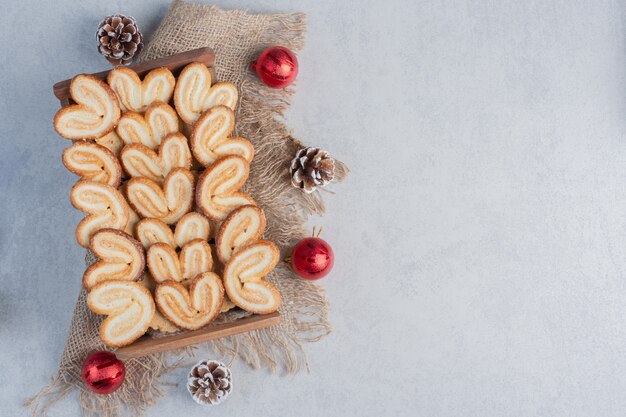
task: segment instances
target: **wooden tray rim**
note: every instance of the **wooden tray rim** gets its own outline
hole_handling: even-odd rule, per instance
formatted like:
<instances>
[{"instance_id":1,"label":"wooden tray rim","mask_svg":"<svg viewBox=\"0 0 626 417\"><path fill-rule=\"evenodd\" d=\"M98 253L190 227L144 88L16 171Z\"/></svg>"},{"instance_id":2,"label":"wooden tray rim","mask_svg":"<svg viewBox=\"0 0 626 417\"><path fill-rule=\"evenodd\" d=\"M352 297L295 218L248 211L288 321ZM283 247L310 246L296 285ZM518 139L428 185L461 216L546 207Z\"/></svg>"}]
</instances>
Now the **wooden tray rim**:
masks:
<instances>
[{"instance_id":1,"label":"wooden tray rim","mask_svg":"<svg viewBox=\"0 0 626 417\"><path fill-rule=\"evenodd\" d=\"M206 47L196 49L160 58L135 64L127 67L138 73L139 76L143 78L148 71L160 67L167 67L177 76L181 69L186 65L192 62L203 62L209 69L213 78L215 77L214 69L215 59L215 54L212 48ZM59 100L63 107L68 106L70 99L69 88L73 77L54 84L53 89L54 94ZM89 74L105 81L109 73L113 68L107 70Z\"/></svg>"}]
</instances>

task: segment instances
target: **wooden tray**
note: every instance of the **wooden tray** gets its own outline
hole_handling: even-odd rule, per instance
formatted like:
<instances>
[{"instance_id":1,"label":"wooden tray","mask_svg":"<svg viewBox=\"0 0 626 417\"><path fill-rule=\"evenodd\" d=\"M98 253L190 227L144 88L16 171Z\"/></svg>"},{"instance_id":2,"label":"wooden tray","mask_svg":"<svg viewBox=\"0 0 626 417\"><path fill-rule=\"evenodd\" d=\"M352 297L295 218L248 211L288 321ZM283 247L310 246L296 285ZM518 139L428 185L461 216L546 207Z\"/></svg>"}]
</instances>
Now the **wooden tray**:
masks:
<instances>
[{"instance_id":1,"label":"wooden tray","mask_svg":"<svg viewBox=\"0 0 626 417\"><path fill-rule=\"evenodd\" d=\"M201 48L158 59L144 62L130 66L129 67L138 73L142 80L146 73L155 68L162 67L167 67L177 77L183 67L192 62L200 62L204 64L210 69L213 81L215 77L214 69L215 55L211 48ZM54 94L60 101L62 107L68 106L71 100L69 90L71 79L67 79L56 83L53 87ZM110 71L110 70L90 74L105 81Z\"/></svg>"},{"instance_id":2,"label":"wooden tray","mask_svg":"<svg viewBox=\"0 0 626 417\"><path fill-rule=\"evenodd\" d=\"M180 348L190 345L271 326L280 323L280 317L279 312L266 315L253 315L242 319L208 328L176 334L176 335L153 338L149 336L144 336L130 345L118 349L115 354L122 359L127 359ZM202 62L210 69L213 80L215 76L214 71L215 55L211 48L201 48L174 55L129 66L138 73L141 78L152 69L160 67L166 67L171 70L176 77L185 65L192 62ZM71 103L69 89L71 79L55 83L53 88L54 94L59 100L63 108ZM110 70L91 74L105 81Z\"/></svg>"}]
</instances>

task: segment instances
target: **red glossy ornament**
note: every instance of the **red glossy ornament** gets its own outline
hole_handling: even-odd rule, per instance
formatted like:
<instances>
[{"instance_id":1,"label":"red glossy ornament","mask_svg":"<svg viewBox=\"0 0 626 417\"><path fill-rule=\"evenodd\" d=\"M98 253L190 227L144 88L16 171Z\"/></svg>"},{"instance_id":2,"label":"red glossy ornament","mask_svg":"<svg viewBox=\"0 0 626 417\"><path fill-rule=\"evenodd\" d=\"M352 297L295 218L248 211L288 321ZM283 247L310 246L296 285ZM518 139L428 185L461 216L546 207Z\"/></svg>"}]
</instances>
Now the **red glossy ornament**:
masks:
<instances>
[{"instance_id":1,"label":"red glossy ornament","mask_svg":"<svg viewBox=\"0 0 626 417\"><path fill-rule=\"evenodd\" d=\"M119 388L123 382L125 377L125 367L122 361L117 358L112 352L104 351L100 351L90 354L83 363L82 372L82 378L89 389L98 394L110 394Z\"/></svg>"},{"instance_id":2,"label":"red glossy ornament","mask_svg":"<svg viewBox=\"0 0 626 417\"><path fill-rule=\"evenodd\" d=\"M295 54L286 47L276 46L265 49L261 54L256 61L252 62L251 66L254 71L256 71L260 79L268 86L272 88L284 88L293 82L297 75L298 71L298 62Z\"/></svg>"},{"instance_id":3,"label":"red glossy ornament","mask_svg":"<svg viewBox=\"0 0 626 417\"><path fill-rule=\"evenodd\" d=\"M291 260L294 271L303 278L313 280L321 278L327 275L332 269L334 262L334 254L329 244L321 238L315 237L310 237L302 240L295 246L292 252Z\"/></svg>"}]
</instances>

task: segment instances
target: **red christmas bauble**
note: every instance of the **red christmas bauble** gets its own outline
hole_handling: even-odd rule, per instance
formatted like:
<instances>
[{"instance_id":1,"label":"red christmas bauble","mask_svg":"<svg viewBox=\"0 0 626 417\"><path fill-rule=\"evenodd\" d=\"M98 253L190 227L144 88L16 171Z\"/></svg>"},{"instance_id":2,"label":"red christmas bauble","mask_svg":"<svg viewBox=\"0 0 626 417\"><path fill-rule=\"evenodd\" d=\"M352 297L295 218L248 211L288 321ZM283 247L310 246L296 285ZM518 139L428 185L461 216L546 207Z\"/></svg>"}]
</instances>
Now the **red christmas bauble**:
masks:
<instances>
[{"instance_id":1,"label":"red christmas bauble","mask_svg":"<svg viewBox=\"0 0 626 417\"><path fill-rule=\"evenodd\" d=\"M119 388L123 382L125 377L125 367L122 361L117 358L112 352L104 351L100 351L90 354L83 363L82 372L82 378L89 389L98 394L110 394Z\"/></svg>"},{"instance_id":2,"label":"red christmas bauble","mask_svg":"<svg viewBox=\"0 0 626 417\"><path fill-rule=\"evenodd\" d=\"M291 258L293 269L301 277L312 280L321 278L327 275L332 269L334 262L334 254L329 244L325 241L317 237L310 237L302 240L294 247Z\"/></svg>"},{"instance_id":3,"label":"red christmas bauble","mask_svg":"<svg viewBox=\"0 0 626 417\"><path fill-rule=\"evenodd\" d=\"M272 88L284 88L293 82L297 75L298 71L298 62L295 54L287 48L279 46L275 46L265 49L260 55L257 60L252 63L252 69L257 72L260 79L268 86Z\"/></svg>"}]
</instances>

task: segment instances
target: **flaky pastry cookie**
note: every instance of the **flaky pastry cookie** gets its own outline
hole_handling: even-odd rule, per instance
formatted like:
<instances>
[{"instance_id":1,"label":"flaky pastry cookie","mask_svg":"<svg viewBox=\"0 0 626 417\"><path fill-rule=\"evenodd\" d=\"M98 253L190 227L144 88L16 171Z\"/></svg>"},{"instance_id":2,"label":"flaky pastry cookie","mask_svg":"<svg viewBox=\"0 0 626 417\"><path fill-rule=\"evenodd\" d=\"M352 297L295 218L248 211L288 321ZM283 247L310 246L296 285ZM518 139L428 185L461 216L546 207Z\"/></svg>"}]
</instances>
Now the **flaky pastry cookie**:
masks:
<instances>
[{"instance_id":1,"label":"flaky pastry cookie","mask_svg":"<svg viewBox=\"0 0 626 417\"><path fill-rule=\"evenodd\" d=\"M256 206L250 205L246 205L236 209L230 213L221 225L216 237L216 249L217 255L221 262L225 263L230 259L233 252L242 247L259 240L262 235L266 225L266 220L262 209Z\"/></svg>"},{"instance_id":2,"label":"flaky pastry cookie","mask_svg":"<svg viewBox=\"0 0 626 417\"><path fill-rule=\"evenodd\" d=\"M120 151L120 159L126 173L132 177L145 177L157 182L161 183L172 169L179 168L191 169L192 158L187 141L183 134L176 132L168 134L161 142L157 152L142 144L133 144L127 145Z\"/></svg>"},{"instance_id":3,"label":"flaky pastry cookie","mask_svg":"<svg viewBox=\"0 0 626 417\"><path fill-rule=\"evenodd\" d=\"M123 113L116 128L117 135L124 144L142 144L154 150L158 148L163 138L172 133L179 132L179 119L174 109L165 103L160 102L156 102L147 107L144 115L134 112L128 111Z\"/></svg>"},{"instance_id":4,"label":"flaky pastry cookie","mask_svg":"<svg viewBox=\"0 0 626 417\"><path fill-rule=\"evenodd\" d=\"M75 104L61 108L55 115L53 124L55 129L62 137L73 140L84 139L94 139L104 136L114 129L120 118L120 109L116 95L105 82L91 75L77 75L70 83L70 94Z\"/></svg>"},{"instance_id":5,"label":"flaky pastry cookie","mask_svg":"<svg viewBox=\"0 0 626 417\"><path fill-rule=\"evenodd\" d=\"M115 154L105 147L95 143L80 141L63 150L62 159L63 163L68 170L84 179L104 183L116 188L120 185L122 171L121 167Z\"/></svg>"},{"instance_id":6,"label":"flaky pastry cookie","mask_svg":"<svg viewBox=\"0 0 626 417\"><path fill-rule=\"evenodd\" d=\"M97 138L94 142L105 147L110 150L113 154L117 156L124 145L124 142L120 139L115 130L111 131L111 132L104 136Z\"/></svg>"},{"instance_id":7,"label":"flaky pastry cookie","mask_svg":"<svg viewBox=\"0 0 626 417\"><path fill-rule=\"evenodd\" d=\"M149 325L149 329L150 328L159 332L166 333L172 333L182 330L170 321L157 309L155 312L154 316Z\"/></svg>"},{"instance_id":8,"label":"flaky pastry cookie","mask_svg":"<svg viewBox=\"0 0 626 417\"><path fill-rule=\"evenodd\" d=\"M130 209L121 193L113 187L109 185L87 180L80 180L73 187L70 192L70 199L73 206L85 213L89 213L78 225L76 229L76 238L78 243L84 247L88 247L91 236L100 229L109 228L120 230L124 230L130 218Z\"/></svg>"},{"instance_id":9,"label":"flaky pastry cookie","mask_svg":"<svg viewBox=\"0 0 626 417\"><path fill-rule=\"evenodd\" d=\"M209 69L203 64L198 62L189 64L183 69L178 77L174 94L174 101L176 109L181 119L186 123L191 125L196 122L202 113L214 106L223 105L235 110L238 98L238 93L236 87L231 83L223 82L217 83L211 86L211 75Z\"/></svg>"},{"instance_id":10,"label":"flaky pastry cookie","mask_svg":"<svg viewBox=\"0 0 626 417\"><path fill-rule=\"evenodd\" d=\"M120 347L130 344L146 332L155 313L155 303L149 290L139 283L125 280L106 280L94 286L87 296L87 306L95 313L108 316L102 323L100 329L100 337L105 344L111 347Z\"/></svg>"},{"instance_id":11,"label":"flaky pastry cookie","mask_svg":"<svg viewBox=\"0 0 626 417\"><path fill-rule=\"evenodd\" d=\"M126 226L123 230L123 231L132 236L134 236L137 223L141 220L140 218L134 210L129 206L128 208L129 212L129 219ZM122 195L124 194L123 192Z\"/></svg>"},{"instance_id":12,"label":"flaky pastry cookie","mask_svg":"<svg viewBox=\"0 0 626 417\"><path fill-rule=\"evenodd\" d=\"M239 191L249 176L249 164L245 159L239 156L231 155L219 159L202 172L198 179L196 191L196 204L200 211L207 216L210 220L220 221L224 220L232 210L243 205L256 205L255 201L247 194Z\"/></svg>"},{"instance_id":13,"label":"flaky pastry cookie","mask_svg":"<svg viewBox=\"0 0 626 417\"><path fill-rule=\"evenodd\" d=\"M190 146L195 158L205 167L216 161L220 157L228 155L238 155L251 162L254 156L254 149L251 143L246 139L239 137L229 137L233 131L235 126L235 116L233 110L225 106L215 106L203 113L194 125L190 137Z\"/></svg>"},{"instance_id":14,"label":"flaky pastry cookie","mask_svg":"<svg viewBox=\"0 0 626 417\"><path fill-rule=\"evenodd\" d=\"M158 219L148 218L141 220L138 224L136 230L136 236L146 249L156 243L164 243L174 248L183 246L187 243L195 239L199 239L208 240L210 233L210 224L207 218L201 214L196 212L190 212L181 217L177 224L173 233L170 226Z\"/></svg>"},{"instance_id":15,"label":"flaky pastry cookie","mask_svg":"<svg viewBox=\"0 0 626 417\"><path fill-rule=\"evenodd\" d=\"M144 271L145 265L145 256L143 246L136 240L126 233L115 229L101 229L91 236L89 248L100 259L87 268L83 276L83 286L88 291L100 282L107 280L123 280L136 281L140 279Z\"/></svg>"},{"instance_id":16,"label":"flaky pastry cookie","mask_svg":"<svg viewBox=\"0 0 626 417\"><path fill-rule=\"evenodd\" d=\"M135 234L136 238L141 242L145 249L147 249L155 243L163 243L176 248L174 234L169 225L158 219L150 218L140 220L136 227Z\"/></svg>"},{"instance_id":17,"label":"flaky pastry cookie","mask_svg":"<svg viewBox=\"0 0 626 417\"><path fill-rule=\"evenodd\" d=\"M262 240L235 251L224 267L223 279L225 290L230 300L239 307L249 312L257 314L267 314L277 310L280 303L280 295L274 286L262 279L266 275L274 268L279 261L280 255L278 247L272 242Z\"/></svg>"},{"instance_id":18,"label":"flaky pastry cookie","mask_svg":"<svg viewBox=\"0 0 626 417\"><path fill-rule=\"evenodd\" d=\"M226 294L224 294L224 298L221 309L220 308L220 313L223 313L228 311L236 307L236 305L230 301L230 300Z\"/></svg>"},{"instance_id":19,"label":"flaky pastry cookie","mask_svg":"<svg viewBox=\"0 0 626 417\"><path fill-rule=\"evenodd\" d=\"M182 246L180 253L177 253L173 247L165 243L155 243L148 248L146 256L147 265L151 275L156 283L162 283L168 280L173 280L179 282L190 280L199 274L211 271L213 264L211 249L207 241L202 239L195 239Z\"/></svg>"},{"instance_id":20,"label":"flaky pastry cookie","mask_svg":"<svg viewBox=\"0 0 626 417\"><path fill-rule=\"evenodd\" d=\"M175 168L169 172L162 185L152 180L142 177L131 178L128 182L126 188L126 194L129 202L138 215L144 218L158 218L168 224L176 223L183 215L191 211L193 205L194 187L194 183L195 179L189 170L182 168Z\"/></svg>"},{"instance_id":21,"label":"flaky pastry cookie","mask_svg":"<svg viewBox=\"0 0 626 417\"><path fill-rule=\"evenodd\" d=\"M219 276L211 272L207 272L197 276L188 288L175 281L167 281L159 285L155 291L155 300L158 307L165 317L179 327L190 330L196 330L210 323L220 312L224 296L224 290Z\"/></svg>"},{"instance_id":22,"label":"flaky pastry cookie","mask_svg":"<svg viewBox=\"0 0 626 417\"><path fill-rule=\"evenodd\" d=\"M142 81L134 70L122 66L118 66L109 72L107 80L111 88L118 96L121 108L125 111L144 112L149 105L154 102L169 102L173 92L176 81L170 70L164 67L154 69L149 72Z\"/></svg>"},{"instance_id":23,"label":"flaky pastry cookie","mask_svg":"<svg viewBox=\"0 0 626 417\"><path fill-rule=\"evenodd\" d=\"M208 219L202 214L195 212L190 212L183 216L176 225L174 236L175 246L182 247L187 243L195 239L201 239L208 241L211 231L211 227Z\"/></svg>"},{"instance_id":24,"label":"flaky pastry cookie","mask_svg":"<svg viewBox=\"0 0 626 417\"><path fill-rule=\"evenodd\" d=\"M148 327L159 332L168 333L172 333L180 330L177 326L172 323L163 316L157 308L155 313ZM140 283L144 286L154 295L157 285L147 270L143 275Z\"/></svg>"}]
</instances>

